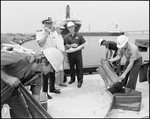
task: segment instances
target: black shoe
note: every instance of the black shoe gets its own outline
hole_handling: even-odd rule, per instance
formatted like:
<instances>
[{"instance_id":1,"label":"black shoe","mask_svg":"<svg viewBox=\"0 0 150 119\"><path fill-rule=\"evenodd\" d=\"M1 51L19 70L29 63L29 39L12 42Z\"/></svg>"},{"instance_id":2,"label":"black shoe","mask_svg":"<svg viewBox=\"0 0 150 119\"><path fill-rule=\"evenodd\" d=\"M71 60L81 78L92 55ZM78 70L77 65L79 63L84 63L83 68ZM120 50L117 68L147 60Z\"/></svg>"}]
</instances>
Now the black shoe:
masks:
<instances>
[{"instance_id":1,"label":"black shoe","mask_svg":"<svg viewBox=\"0 0 150 119\"><path fill-rule=\"evenodd\" d=\"M61 89L55 89L59 91Z\"/></svg>"},{"instance_id":2,"label":"black shoe","mask_svg":"<svg viewBox=\"0 0 150 119\"><path fill-rule=\"evenodd\" d=\"M65 74L64 77L64 78L63 82L66 83L67 82L67 78Z\"/></svg>"},{"instance_id":3,"label":"black shoe","mask_svg":"<svg viewBox=\"0 0 150 119\"><path fill-rule=\"evenodd\" d=\"M52 99L52 97L48 94L47 93L47 98L50 99Z\"/></svg>"},{"instance_id":4,"label":"black shoe","mask_svg":"<svg viewBox=\"0 0 150 119\"><path fill-rule=\"evenodd\" d=\"M76 81L73 80L71 80L67 83L70 84L71 84Z\"/></svg>"},{"instance_id":5,"label":"black shoe","mask_svg":"<svg viewBox=\"0 0 150 119\"><path fill-rule=\"evenodd\" d=\"M53 89L55 90L51 91L50 92L58 94L61 93L59 90Z\"/></svg>"},{"instance_id":6,"label":"black shoe","mask_svg":"<svg viewBox=\"0 0 150 119\"><path fill-rule=\"evenodd\" d=\"M79 89L82 85L82 82L79 82L77 86Z\"/></svg>"}]
</instances>

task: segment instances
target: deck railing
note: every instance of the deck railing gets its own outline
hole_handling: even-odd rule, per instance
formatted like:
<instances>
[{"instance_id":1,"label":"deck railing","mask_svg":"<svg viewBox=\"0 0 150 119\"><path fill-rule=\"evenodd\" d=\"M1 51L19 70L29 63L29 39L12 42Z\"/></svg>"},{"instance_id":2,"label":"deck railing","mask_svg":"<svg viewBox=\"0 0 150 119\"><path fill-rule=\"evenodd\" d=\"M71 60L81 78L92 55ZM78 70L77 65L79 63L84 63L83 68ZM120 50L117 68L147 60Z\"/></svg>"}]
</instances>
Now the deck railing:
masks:
<instances>
[{"instance_id":1,"label":"deck railing","mask_svg":"<svg viewBox=\"0 0 150 119\"><path fill-rule=\"evenodd\" d=\"M149 35L149 30L136 30L132 31L125 31L123 32L127 35Z\"/></svg>"}]
</instances>

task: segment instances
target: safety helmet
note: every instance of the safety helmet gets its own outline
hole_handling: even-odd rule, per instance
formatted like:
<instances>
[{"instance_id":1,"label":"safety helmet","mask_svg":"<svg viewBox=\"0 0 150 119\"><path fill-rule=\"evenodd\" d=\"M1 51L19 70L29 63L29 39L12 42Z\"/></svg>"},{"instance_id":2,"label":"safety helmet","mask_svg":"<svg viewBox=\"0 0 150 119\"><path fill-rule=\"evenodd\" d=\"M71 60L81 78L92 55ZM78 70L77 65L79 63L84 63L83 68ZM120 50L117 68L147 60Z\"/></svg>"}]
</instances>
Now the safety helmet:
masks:
<instances>
[{"instance_id":1,"label":"safety helmet","mask_svg":"<svg viewBox=\"0 0 150 119\"><path fill-rule=\"evenodd\" d=\"M124 35L120 35L119 37L118 35L117 42L117 47L120 48L124 47L125 45L128 41L128 37Z\"/></svg>"},{"instance_id":2,"label":"safety helmet","mask_svg":"<svg viewBox=\"0 0 150 119\"><path fill-rule=\"evenodd\" d=\"M43 54L44 54L46 58L50 63L56 72L58 72L59 67L60 67L63 62L64 57L62 53L60 53L62 52L55 48L48 48L44 50L43 49Z\"/></svg>"},{"instance_id":3,"label":"safety helmet","mask_svg":"<svg viewBox=\"0 0 150 119\"><path fill-rule=\"evenodd\" d=\"M67 27L75 26L75 24L74 23L70 21L70 22L67 23Z\"/></svg>"},{"instance_id":4,"label":"safety helmet","mask_svg":"<svg viewBox=\"0 0 150 119\"><path fill-rule=\"evenodd\" d=\"M99 39L99 44L102 45L102 42L106 40L104 38L100 38L102 39Z\"/></svg>"}]
</instances>

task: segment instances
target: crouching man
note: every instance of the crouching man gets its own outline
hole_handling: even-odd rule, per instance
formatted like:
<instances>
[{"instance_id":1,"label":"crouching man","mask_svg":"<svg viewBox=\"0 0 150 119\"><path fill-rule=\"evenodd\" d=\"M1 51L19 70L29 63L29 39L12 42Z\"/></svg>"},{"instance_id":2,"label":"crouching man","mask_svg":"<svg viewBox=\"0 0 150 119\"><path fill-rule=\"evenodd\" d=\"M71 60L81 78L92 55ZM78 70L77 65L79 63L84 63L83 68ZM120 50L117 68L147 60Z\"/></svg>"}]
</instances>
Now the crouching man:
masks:
<instances>
[{"instance_id":1,"label":"crouching man","mask_svg":"<svg viewBox=\"0 0 150 119\"><path fill-rule=\"evenodd\" d=\"M62 53L58 50L54 48L49 48L45 50L44 50L42 55L36 55L36 57L32 55L28 55L25 53L19 53L15 51L1 51L1 91L7 86L11 86L12 88L12 90L8 92L6 97L1 97L1 110L3 105L4 104L8 104L10 107L11 108L10 113L11 118L32 118L31 114L29 111L23 96L17 86L19 85L19 83L25 84L27 82L33 77L36 75L37 75L36 79L34 80L30 83L31 87L32 94L35 99L39 102L40 102L40 90L41 92L42 82L41 73L47 74L49 72L58 71L58 69L62 63L63 61L63 57Z\"/></svg>"}]
</instances>

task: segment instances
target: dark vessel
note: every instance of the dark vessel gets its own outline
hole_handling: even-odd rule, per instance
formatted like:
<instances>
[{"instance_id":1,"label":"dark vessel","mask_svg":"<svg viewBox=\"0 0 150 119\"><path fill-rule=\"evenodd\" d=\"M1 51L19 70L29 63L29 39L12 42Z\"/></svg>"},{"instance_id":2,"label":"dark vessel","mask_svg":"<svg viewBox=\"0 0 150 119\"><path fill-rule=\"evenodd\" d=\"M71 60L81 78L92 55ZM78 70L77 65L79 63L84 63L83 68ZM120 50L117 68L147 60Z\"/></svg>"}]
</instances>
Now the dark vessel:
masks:
<instances>
[{"instance_id":1,"label":"dark vessel","mask_svg":"<svg viewBox=\"0 0 150 119\"><path fill-rule=\"evenodd\" d=\"M62 31L61 35L62 33L62 37L63 36L69 33L69 31L67 27L67 23L70 21L74 22L75 26L75 32L78 32L80 30L81 26L81 21L79 20L74 19L70 17L70 8L68 4L66 7L66 17L65 18L67 19L63 20L60 20L64 22L64 27L66 28Z\"/></svg>"}]
</instances>

